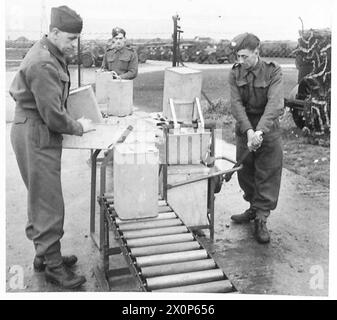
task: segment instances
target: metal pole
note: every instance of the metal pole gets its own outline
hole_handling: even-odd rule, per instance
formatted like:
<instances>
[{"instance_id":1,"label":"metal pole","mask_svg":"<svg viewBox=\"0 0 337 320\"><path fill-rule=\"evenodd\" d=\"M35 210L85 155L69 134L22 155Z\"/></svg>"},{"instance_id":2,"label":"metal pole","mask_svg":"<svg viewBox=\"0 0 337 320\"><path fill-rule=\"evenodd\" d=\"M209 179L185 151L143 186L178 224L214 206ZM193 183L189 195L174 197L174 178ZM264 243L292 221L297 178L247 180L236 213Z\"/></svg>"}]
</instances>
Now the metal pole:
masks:
<instances>
[{"instance_id":1,"label":"metal pole","mask_svg":"<svg viewBox=\"0 0 337 320\"><path fill-rule=\"evenodd\" d=\"M90 208L90 231L91 233L95 233L95 214L96 194L96 173L97 157L99 153L102 150L98 149L95 151L91 157L91 189Z\"/></svg>"},{"instance_id":2,"label":"metal pole","mask_svg":"<svg viewBox=\"0 0 337 320\"><path fill-rule=\"evenodd\" d=\"M241 163L240 166L236 167L234 167L231 169L222 170L206 175L202 175L198 177L193 178L183 181L171 184L168 184L167 187L168 190L177 187L182 186L193 183L211 178L217 177L217 176L229 174L233 173L242 169L243 165Z\"/></svg>"},{"instance_id":3,"label":"metal pole","mask_svg":"<svg viewBox=\"0 0 337 320\"><path fill-rule=\"evenodd\" d=\"M81 63L80 59L81 55L81 44L80 35L78 38L78 42L77 46L78 46L77 50L78 58L77 56L78 66L78 87L81 87Z\"/></svg>"},{"instance_id":4,"label":"metal pole","mask_svg":"<svg viewBox=\"0 0 337 320\"><path fill-rule=\"evenodd\" d=\"M173 37L173 50L172 65L174 68L177 64L177 20L179 19L178 15L172 17L173 19L174 26Z\"/></svg>"}]
</instances>

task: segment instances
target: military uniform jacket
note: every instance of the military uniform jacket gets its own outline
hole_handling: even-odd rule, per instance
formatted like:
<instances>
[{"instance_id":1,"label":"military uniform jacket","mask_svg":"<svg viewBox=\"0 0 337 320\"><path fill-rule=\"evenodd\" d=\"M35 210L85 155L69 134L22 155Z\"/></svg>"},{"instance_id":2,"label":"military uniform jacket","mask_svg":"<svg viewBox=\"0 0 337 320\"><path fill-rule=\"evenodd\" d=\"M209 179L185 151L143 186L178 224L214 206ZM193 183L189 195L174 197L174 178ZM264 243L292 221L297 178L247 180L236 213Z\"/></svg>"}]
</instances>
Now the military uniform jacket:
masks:
<instances>
[{"instance_id":1,"label":"military uniform jacket","mask_svg":"<svg viewBox=\"0 0 337 320\"><path fill-rule=\"evenodd\" d=\"M109 49L106 52L103 59L102 66L103 69L111 71L115 71L122 79L129 79L129 80L133 79L137 76L138 72L138 58L137 53L130 48L125 47L117 51L115 48Z\"/></svg>"},{"instance_id":2,"label":"military uniform jacket","mask_svg":"<svg viewBox=\"0 0 337 320\"><path fill-rule=\"evenodd\" d=\"M237 120L236 127L236 135L244 135L248 129L261 130L266 136L279 133L279 117L284 111L283 87L282 80L282 72L280 66L273 62L266 62L259 59L255 67L251 70L246 70L239 64L235 64L231 70L229 78L231 101L231 108L233 116Z\"/></svg>"},{"instance_id":3,"label":"military uniform jacket","mask_svg":"<svg viewBox=\"0 0 337 320\"><path fill-rule=\"evenodd\" d=\"M64 57L60 51L44 36L41 40L34 44L25 57L12 83L9 91L11 95L16 102L16 107L15 114L22 117L26 114L33 113L39 114L49 130L61 134L68 134L83 135L83 130L82 125L77 121L71 118L66 109L66 101L69 93L70 81L69 72Z\"/></svg>"}]
</instances>

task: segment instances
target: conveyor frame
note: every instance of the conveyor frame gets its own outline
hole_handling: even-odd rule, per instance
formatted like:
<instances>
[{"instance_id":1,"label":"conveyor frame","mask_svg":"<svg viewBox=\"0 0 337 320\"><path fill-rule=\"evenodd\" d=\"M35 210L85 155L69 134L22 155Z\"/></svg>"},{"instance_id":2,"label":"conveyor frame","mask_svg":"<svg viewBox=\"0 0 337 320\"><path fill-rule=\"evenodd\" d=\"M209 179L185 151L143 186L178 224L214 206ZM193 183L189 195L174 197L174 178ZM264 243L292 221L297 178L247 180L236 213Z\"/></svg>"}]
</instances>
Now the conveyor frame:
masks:
<instances>
[{"instance_id":1,"label":"conveyor frame","mask_svg":"<svg viewBox=\"0 0 337 320\"><path fill-rule=\"evenodd\" d=\"M98 159L98 156L102 150L98 149L92 152L91 159L91 193L90 216L90 235L96 245L101 250L103 271L105 278L105 284L106 288L110 289L109 280L113 277L129 274L131 273L137 280L140 291L149 291L146 285L146 280L142 276L141 272L134 259L116 223L117 214L113 207L113 195L106 193L106 171L108 164L113 160L113 149L104 152L104 157ZM181 182L170 185L167 184L167 164L165 163L160 166L163 171L164 200L166 201L167 197L167 190L187 184L207 179L208 183L207 216L209 221L209 225L198 226L191 228L186 228L192 233L194 238L199 244L201 248L205 247L198 241L198 237L193 234L193 231L206 228L210 230L210 237L213 242L214 236L214 200L215 178L220 175L240 170L243 166L226 170L216 172L206 176L201 176ZM127 263L127 267L116 269L110 269L109 256L122 253ZM95 221L96 201L100 204L99 225L99 236L97 239L97 234L95 228ZM115 238L118 242L119 246L110 248L109 235L109 230L114 230ZM100 185L99 196L96 198L96 186L97 164L100 163ZM212 140L210 148L210 155L214 157L214 128L211 128L212 134ZM169 125L163 129L165 135L168 133ZM237 290L232 286L231 293ZM209 251L208 256L214 260Z\"/></svg>"}]
</instances>

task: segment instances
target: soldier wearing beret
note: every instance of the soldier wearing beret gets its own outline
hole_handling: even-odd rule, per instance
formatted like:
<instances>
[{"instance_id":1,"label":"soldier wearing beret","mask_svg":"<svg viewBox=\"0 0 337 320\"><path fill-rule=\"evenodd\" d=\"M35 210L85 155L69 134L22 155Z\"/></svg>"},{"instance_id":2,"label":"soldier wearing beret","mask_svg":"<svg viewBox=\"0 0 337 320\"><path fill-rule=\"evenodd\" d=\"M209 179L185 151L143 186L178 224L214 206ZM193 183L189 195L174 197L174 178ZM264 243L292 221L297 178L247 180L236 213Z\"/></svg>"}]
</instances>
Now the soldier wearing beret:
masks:
<instances>
[{"instance_id":1,"label":"soldier wearing beret","mask_svg":"<svg viewBox=\"0 0 337 320\"><path fill-rule=\"evenodd\" d=\"M281 178L283 153L280 134L279 117L283 112L284 108L283 99L282 72L280 66L273 62L266 62L260 59L259 52L260 41L254 34L246 33L233 38L232 45L237 55L238 63L234 64L229 77L231 100L231 109L236 122L235 132L236 136L237 159L241 159L246 150L250 151L243 163L243 169L238 172L238 179L240 186L244 192L244 199L250 203L250 207L242 214L233 215L231 219L237 223L247 223L254 219L255 227L255 236L258 242L267 244L270 240L270 235L266 223L271 210L276 208L278 200Z\"/></svg>"},{"instance_id":2,"label":"soldier wearing beret","mask_svg":"<svg viewBox=\"0 0 337 320\"><path fill-rule=\"evenodd\" d=\"M137 53L127 46L126 45L126 32L121 28L117 27L112 30L112 40L111 44L108 48L103 58L102 69L116 72L117 78L130 80L135 78L138 73L138 58Z\"/></svg>"},{"instance_id":3,"label":"soldier wearing beret","mask_svg":"<svg viewBox=\"0 0 337 320\"><path fill-rule=\"evenodd\" d=\"M83 284L86 280L84 276L75 275L69 268L77 262L77 256L62 256L60 241L63 235L64 211L64 204L61 185L61 168L62 134L67 134L81 136L91 128L90 120L82 118L77 120L71 118L67 111L66 103L69 91L70 83L69 73L65 58L73 48L82 29L82 19L76 12L66 6L51 8L51 22L48 35L46 35L31 48L23 60L15 77L10 87L10 94L16 102L14 121L11 130L11 141L16 157L20 172L28 192L28 222L26 226L26 235L34 244L36 253L33 264L35 272L45 271L46 280L60 285L65 288L74 288Z\"/></svg>"}]
</instances>

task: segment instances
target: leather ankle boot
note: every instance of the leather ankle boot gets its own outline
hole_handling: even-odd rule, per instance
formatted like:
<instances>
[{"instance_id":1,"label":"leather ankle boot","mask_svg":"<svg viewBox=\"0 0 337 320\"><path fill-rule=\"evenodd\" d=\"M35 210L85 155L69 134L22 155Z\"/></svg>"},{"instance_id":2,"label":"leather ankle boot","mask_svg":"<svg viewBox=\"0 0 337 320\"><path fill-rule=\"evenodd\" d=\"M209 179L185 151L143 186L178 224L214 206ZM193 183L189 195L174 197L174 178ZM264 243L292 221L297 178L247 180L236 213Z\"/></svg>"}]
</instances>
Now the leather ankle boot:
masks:
<instances>
[{"instance_id":1,"label":"leather ankle boot","mask_svg":"<svg viewBox=\"0 0 337 320\"><path fill-rule=\"evenodd\" d=\"M44 271L46 267L45 258L43 257L35 256L33 263L34 271L36 272L40 272ZM62 256L62 261L66 267L70 267L69 268L76 264L77 260L78 260L76 256L75 255L71 255L69 256Z\"/></svg>"},{"instance_id":2,"label":"leather ankle boot","mask_svg":"<svg viewBox=\"0 0 337 320\"><path fill-rule=\"evenodd\" d=\"M63 288L68 289L72 289L76 288L80 286L86 282L86 277L77 275L71 271L63 264L62 264L58 266L53 268L46 266L45 273L46 280Z\"/></svg>"},{"instance_id":3,"label":"leather ankle boot","mask_svg":"<svg viewBox=\"0 0 337 320\"><path fill-rule=\"evenodd\" d=\"M234 222L239 224L243 223L247 223L255 219L256 215L256 210L252 208L248 208L244 213L235 215L232 215L231 218Z\"/></svg>"},{"instance_id":4,"label":"leather ankle boot","mask_svg":"<svg viewBox=\"0 0 337 320\"><path fill-rule=\"evenodd\" d=\"M260 243L269 243L270 241L270 235L266 225L266 221L264 221L260 219L255 219L254 224L255 222L255 234L256 240Z\"/></svg>"}]
</instances>

